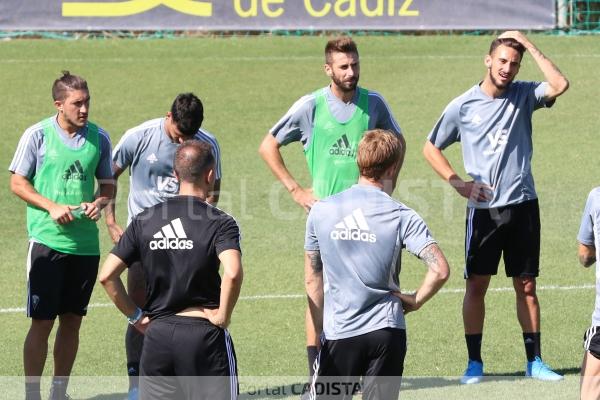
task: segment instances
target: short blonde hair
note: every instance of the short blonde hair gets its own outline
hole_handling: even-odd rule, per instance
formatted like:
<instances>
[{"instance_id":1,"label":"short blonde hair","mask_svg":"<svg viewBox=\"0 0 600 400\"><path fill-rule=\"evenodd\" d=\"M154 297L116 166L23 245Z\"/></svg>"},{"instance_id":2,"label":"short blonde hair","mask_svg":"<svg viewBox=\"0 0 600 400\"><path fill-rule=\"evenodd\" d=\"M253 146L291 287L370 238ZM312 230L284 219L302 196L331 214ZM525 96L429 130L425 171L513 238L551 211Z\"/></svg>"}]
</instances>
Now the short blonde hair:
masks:
<instances>
[{"instance_id":1,"label":"short blonde hair","mask_svg":"<svg viewBox=\"0 0 600 400\"><path fill-rule=\"evenodd\" d=\"M357 162L359 169L360 175L370 179L379 180L385 172L392 166L396 165L400 168L404 158L405 149L398 135L388 130L378 129L366 131L358 146Z\"/></svg>"}]
</instances>

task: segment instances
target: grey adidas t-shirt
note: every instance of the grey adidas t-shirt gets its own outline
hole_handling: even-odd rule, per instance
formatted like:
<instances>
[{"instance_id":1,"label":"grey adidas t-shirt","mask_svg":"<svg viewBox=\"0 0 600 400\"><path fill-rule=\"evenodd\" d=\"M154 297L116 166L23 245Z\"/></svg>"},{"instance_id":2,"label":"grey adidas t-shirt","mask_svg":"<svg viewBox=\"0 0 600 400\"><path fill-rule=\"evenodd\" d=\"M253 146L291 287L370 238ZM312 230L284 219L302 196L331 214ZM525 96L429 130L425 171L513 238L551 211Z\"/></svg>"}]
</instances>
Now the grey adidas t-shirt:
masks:
<instances>
[{"instance_id":1,"label":"grey adidas t-shirt","mask_svg":"<svg viewBox=\"0 0 600 400\"><path fill-rule=\"evenodd\" d=\"M42 166L46 152L45 135L41 122L28 128L23 134L18 145L12 161L8 169L12 172L25 177L30 180L34 178L36 173ZM112 179L111 144L110 138L107 132L98 126L99 135L100 157L95 173L96 179ZM87 135L87 125L78 131L71 137L59 126L55 116L53 119L54 126L64 144L68 147L76 150L85 144Z\"/></svg>"},{"instance_id":2,"label":"grey adidas t-shirt","mask_svg":"<svg viewBox=\"0 0 600 400\"><path fill-rule=\"evenodd\" d=\"M164 126L165 118L157 118L143 123L127 131L115 147L113 153L113 161L116 166L123 170L130 168L130 187L128 201L128 221L144 209L162 202L167 198L175 196L179 190L179 184L174 174L173 165L174 157L178 144L173 142L167 135ZM216 179L221 179L220 149L215 137L207 131L200 129L194 138L207 143L211 145L216 162Z\"/></svg>"},{"instance_id":3,"label":"grey adidas t-shirt","mask_svg":"<svg viewBox=\"0 0 600 400\"><path fill-rule=\"evenodd\" d=\"M402 247L417 256L430 244L435 243L424 221L416 212L393 199L379 188L357 184L346 190L317 202L310 211L306 225L305 251L320 251L323 263L324 297L323 331L327 340L336 340L356 336L388 327L406 329L401 300L391 293L400 289L399 277Z\"/></svg>"},{"instance_id":4,"label":"grey adidas t-shirt","mask_svg":"<svg viewBox=\"0 0 600 400\"><path fill-rule=\"evenodd\" d=\"M591 246L595 246L596 252L596 271L595 275L596 287L596 291L595 308L592 317L592 326L600 326L600 265L597 260L600 260L600 186L590 191L584 210L579 232L577 237L579 242L585 245Z\"/></svg>"},{"instance_id":5,"label":"grey adidas t-shirt","mask_svg":"<svg viewBox=\"0 0 600 400\"><path fill-rule=\"evenodd\" d=\"M300 141L305 149L309 146L313 131L313 123L315 112L315 94L311 93L300 98L275 125L271 128L270 132L281 145L286 145L292 142ZM402 134L401 128L395 120L384 98L378 92L368 91L368 100L369 129L376 128L390 130L398 134ZM351 119L355 111L359 96L359 89L350 103L345 103L333 94L328 85L325 89L325 94L330 112L338 122L343 123Z\"/></svg>"},{"instance_id":6,"label":"grey adidas t-shirt","mask_svg":"<svg viewBox=\"0 0 600 400\"><path fill-rule=\"evenodd\" d=\"M427 139L439 149L444 149L456 141L461 143L465 170L474 181L486 184L493 188L493 199L488 202L475 202L469 201L468 206L474 208L491 208L520 203L537 198L531 168L532 148L532 113L539 108L552 106L553 102L547 104L544 99L547 83L516 81L511 84L503 95L497 98L490 97L481 90L480 86L476 85L462 95L452 101L446 108Z\"/></svg>"}]
</instances>

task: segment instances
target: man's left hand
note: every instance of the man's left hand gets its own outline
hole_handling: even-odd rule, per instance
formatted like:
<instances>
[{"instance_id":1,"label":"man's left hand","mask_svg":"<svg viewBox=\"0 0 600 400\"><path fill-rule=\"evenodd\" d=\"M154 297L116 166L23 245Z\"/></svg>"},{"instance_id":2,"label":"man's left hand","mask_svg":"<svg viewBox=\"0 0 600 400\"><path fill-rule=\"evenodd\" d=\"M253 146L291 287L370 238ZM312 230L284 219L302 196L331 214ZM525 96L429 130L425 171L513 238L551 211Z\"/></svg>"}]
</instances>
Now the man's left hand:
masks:
<instances>
[{"instance_id":1,"label":"man's left hand","mask_svg":"<svg viewBox=\"0 0 600 400\"><path fill-rule=\"evenodd\" d=\"M225 315L222 314L219 310L220 309L217 309L213 310L209 310L212 312L207 313L208 319L212 324L220 328L225 329L227 328L230 322Z\"/></svg>"},{"instance_id":2,"label":"man's left hand","mask_svg":"<svg viewBox=\"0 0 600 400\"><path fill-rule=\"evenodd\" d=\"M94 202L89 202L91 203L81 203L81 207L85 210L84 213L88 218L94 221L98 221L101 215L100 210Z\"/></svg>"},{"instance_id":3,"label":"man's left hand","mask_svg":"<svg viewBox=\"0 0 600 400\"><path fill-rule=\"evenodd\" d=\"M522 33L519 31L507 31L498 36L499 39L503 39L510 38L515 40L527 48L531 45L531 43L527 37Z\"/></svg>"},{"instance_id":4,"label":"man's left hand","mask_svg":"<svg viewBox=\"0 0 600 400\"><path fill-rule=\"evenodd\" d=\"M393 292L394 295L399 298L402 302L403 307L403 311L405 315L411 312L416 311L421 307L416 300L416 293L412 294L405 294L398 292Z\"/></svg>"}]
</instances>

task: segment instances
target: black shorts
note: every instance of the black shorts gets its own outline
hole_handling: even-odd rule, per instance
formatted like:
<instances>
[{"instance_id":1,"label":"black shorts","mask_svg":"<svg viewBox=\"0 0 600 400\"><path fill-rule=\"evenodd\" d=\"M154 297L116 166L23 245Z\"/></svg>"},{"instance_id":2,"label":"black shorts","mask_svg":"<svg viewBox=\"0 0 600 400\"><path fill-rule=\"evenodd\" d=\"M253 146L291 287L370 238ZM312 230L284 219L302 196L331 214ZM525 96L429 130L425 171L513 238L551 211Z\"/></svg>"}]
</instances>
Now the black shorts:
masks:
<instances>
[{"instance_id":1,"label":"black shorts","mask_svg":"<svg viewBox=\"0 0 600 400\"><path fill-rule=\"evenodd\" d=\"M364 399L397 399L399 394L406 352L406 333L405 329L385 328L357 336L338 340L324 340L315 365L315 373L310 387L308 399L339 399L346 398L350 399L357 390L362 389Z\"/></svg>"},{"instance_id":2,"label":"black shorts","mask_svg":"<svg viewBox=\"0 0 600 400\"><path fill-rule=\"evenodd\" d=\"M495 208L485 209L467 208L465 247L466 258L465 263L465 279L472 275L497 275L501 254L504 258L505 270L507 277L537 277L539 273L540 243L540 219L538 203L537 199L518 204Z\"/></svg>"},{"instance_id":3,"label":"black shorts","mask_svg":"<svg viewBox=\"0 0 600 400\"><path fill-rule=\"evenodd\" d=\"M86 315L88 305L98 273L99 256L81 255L76 255L64 253L54 250L40 243L30 242L27 260L27 316L35 319L46 320L54 320L58 314L72 313L82 316Z\"/></svg>"},{"instance_id":4,"label":"black shorts","mask_svg":"<svg viewBox=\"0 0 600 400\"><path fill-rule=\"evenodd\" d=\"M237 377L237 364L233 344L228 331L217 327L204 318L171 316L153 320L146 331L140 364L140 383L141 399L212 399L221 400L237 398L239 391Z\"/></svg>"},{"instance_id":5,"label":"black shorts","mask_svg":"<svg viewBox=\"0 0 600 400\"><path fill-rule=\"evenodd\" d=\"M583 345L584 349L597 359L600 359L600 326L591 326L585 333L583 339Z\"/></svg>"}]
</instances>

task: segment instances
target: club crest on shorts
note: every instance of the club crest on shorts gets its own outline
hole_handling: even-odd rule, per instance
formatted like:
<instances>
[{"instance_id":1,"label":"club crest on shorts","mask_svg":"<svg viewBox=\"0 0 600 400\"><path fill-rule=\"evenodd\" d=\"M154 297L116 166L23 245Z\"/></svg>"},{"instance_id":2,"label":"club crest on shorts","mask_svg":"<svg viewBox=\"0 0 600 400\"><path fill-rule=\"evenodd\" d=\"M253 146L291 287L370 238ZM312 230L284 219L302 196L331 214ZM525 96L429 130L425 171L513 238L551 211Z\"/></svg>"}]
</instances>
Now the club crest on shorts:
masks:
<instances>
[{"instance_id":1,"label":"club crest on shorts","mask_svg":"<svg viewBox=\"0 0 600 400\"><path fill-rule=\"evenodd\" d=\"M37 307L40 301L40 299L38 295L32 295L31 299L32 301L32 308L35 310Z\"/></svg>"}]
</instances>

